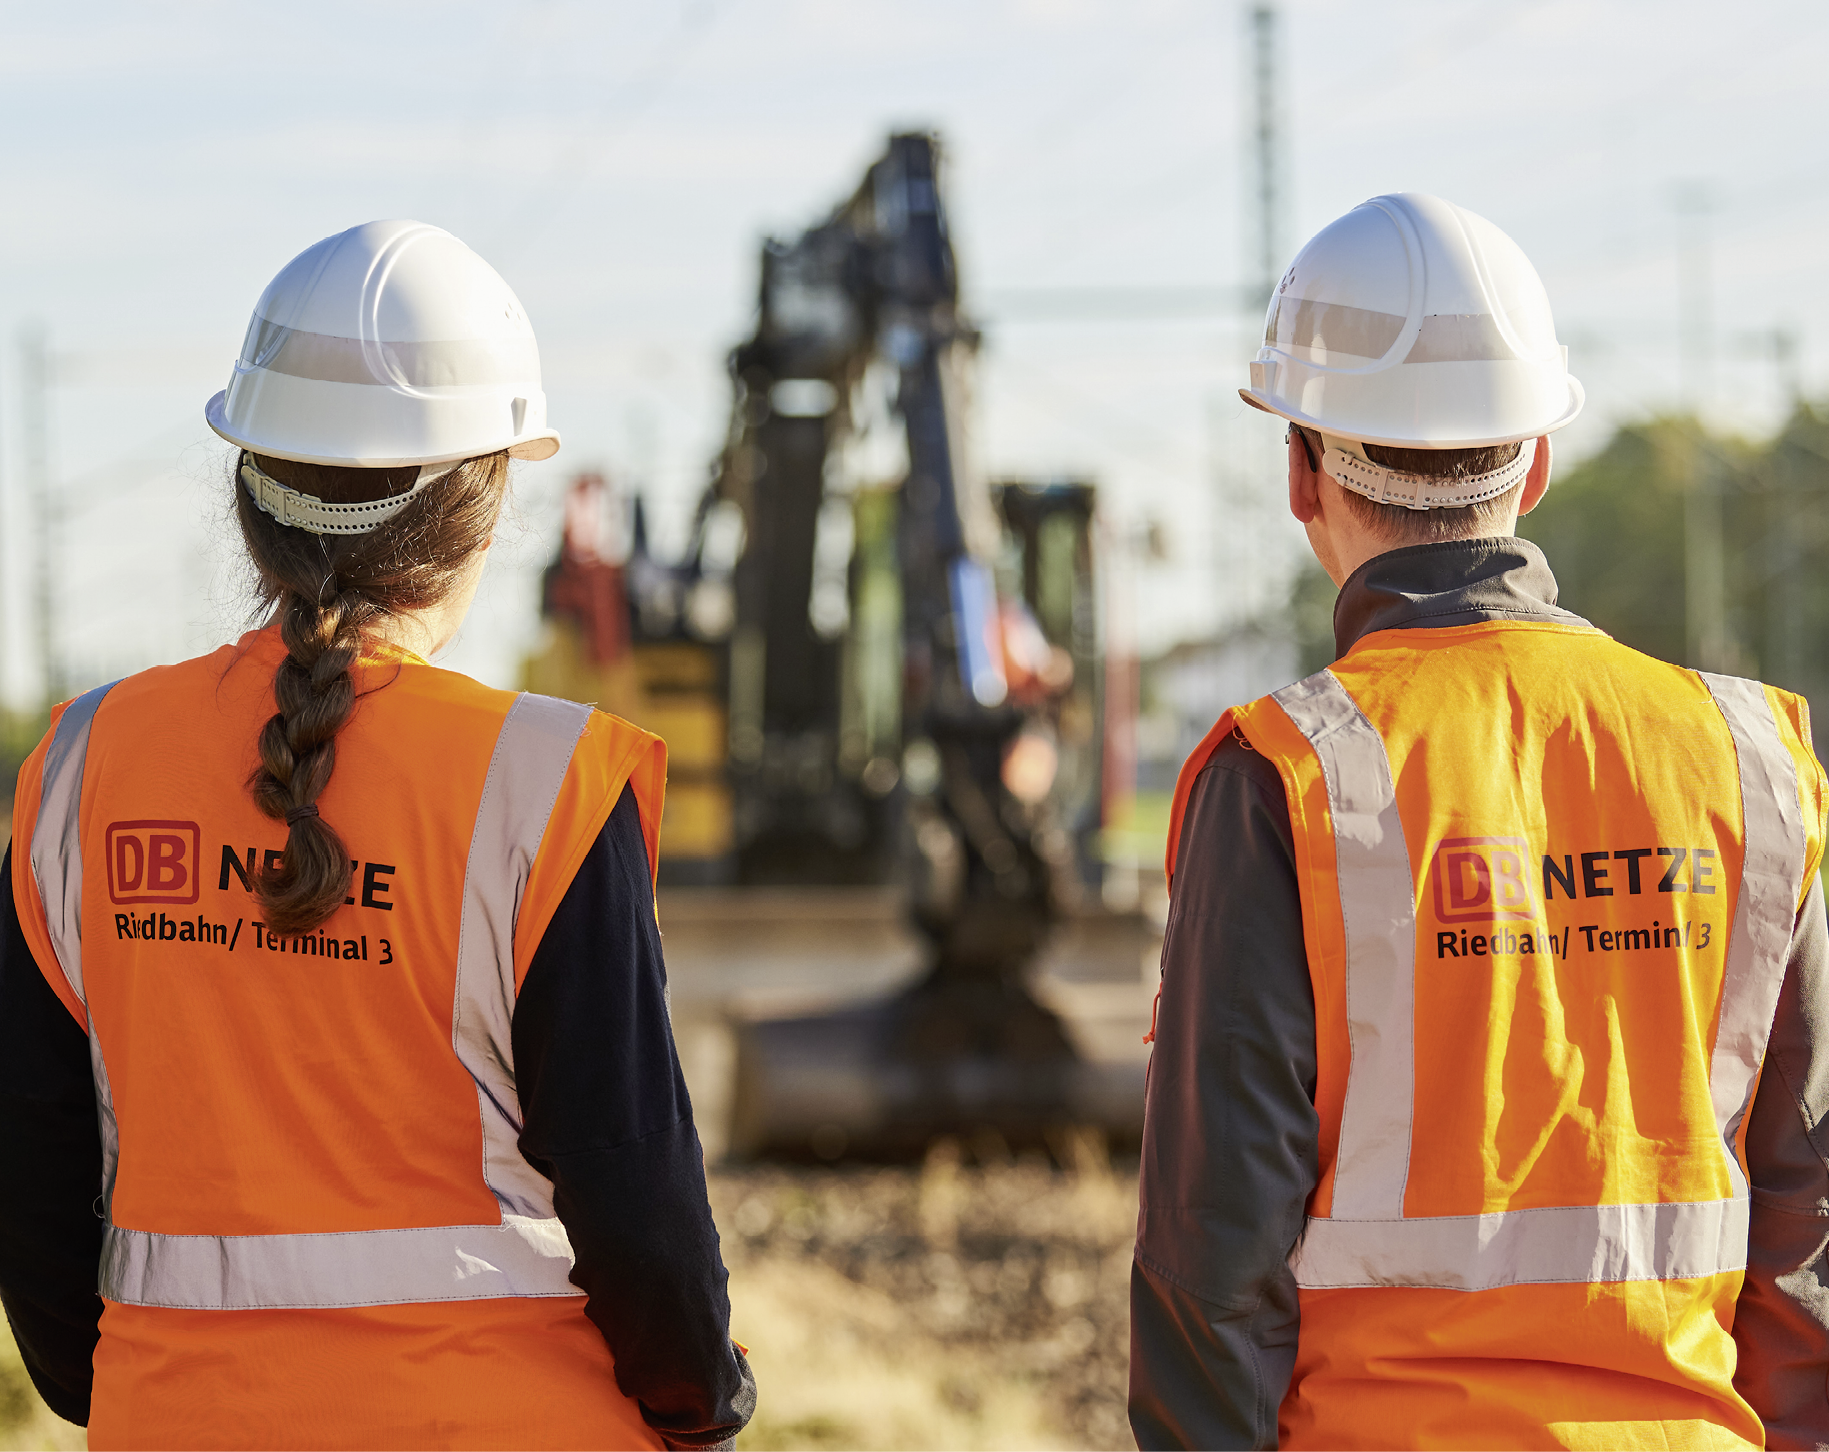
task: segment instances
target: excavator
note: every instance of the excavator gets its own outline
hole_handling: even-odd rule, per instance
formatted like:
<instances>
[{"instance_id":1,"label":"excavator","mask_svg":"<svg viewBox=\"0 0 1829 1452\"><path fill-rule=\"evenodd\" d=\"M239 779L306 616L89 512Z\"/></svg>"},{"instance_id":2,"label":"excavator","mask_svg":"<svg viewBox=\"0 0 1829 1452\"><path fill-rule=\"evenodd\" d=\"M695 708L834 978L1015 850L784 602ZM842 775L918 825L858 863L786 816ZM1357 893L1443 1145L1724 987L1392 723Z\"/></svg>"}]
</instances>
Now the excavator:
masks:
<instances>
[{"instance_id":1,"label":"excavator","mask_svg":"<svg viewBox=\"0 0 1829 1452\"><path fill-rule=\"evenodd\" d=\"M1046 1143L1066 1126L1096 1125L1121 1142L1141 1130L1141 1074L1091 1065L1030 984L1036 957L1066 918L1099 912L1099 834L1113 786L1095 574L1094 486L1081 479L987 481L971 458L972 369L980 338L962 308L934 135L896 134L850 198L800 236L764 242L756 330L730 356L733 400L727 436L680 562L665 565L650 554L639 499L627 560L609 567L592 537L590 503L579 493L544 595L548 615L580 623L569 660L548 660L527 684L566 695L581 663L627 697L601 702L668 738L670 770L661 881L749 888L893 886L922 947L919 973L897 990L824 1011L752 1016L737 1024L730 1147L736 1154L914 1156L938 1136L992 1132L1009 1147ZM622 592L627 624L604 623L601 599Z\"/></svg>"}]
</instances>

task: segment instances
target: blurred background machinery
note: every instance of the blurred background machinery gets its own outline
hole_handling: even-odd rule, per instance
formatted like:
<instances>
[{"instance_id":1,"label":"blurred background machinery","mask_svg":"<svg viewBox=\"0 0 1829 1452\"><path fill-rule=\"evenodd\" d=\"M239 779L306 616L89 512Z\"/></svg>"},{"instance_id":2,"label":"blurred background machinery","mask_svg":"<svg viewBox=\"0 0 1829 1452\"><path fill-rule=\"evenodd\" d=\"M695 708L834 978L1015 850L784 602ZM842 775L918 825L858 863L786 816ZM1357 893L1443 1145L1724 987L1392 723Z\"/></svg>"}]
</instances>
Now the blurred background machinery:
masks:
<instances>
[{"instance_id":1,"label":"blurred background machinery","mask_svg":"<svg viewBox=\"0 0 1829 1452\"><path fill-rule=\"evenodd\" d=\"M730 357L734 396L729 432L682 561L664 564L650 553L640 504L613 510L597 476L573 484L562 549L544 581L549 643L527 666L527 687L597 703L666 737L671 767L662 843L663 920L674 970L698 934L726 965L760 934L831 966L824 990L808 980L799 1012L738 1009L728 1141L740 1153L914 1155L938 1134L993 1133L1008 1144L1039 1143L1068 1124L1096 1124L1122 1141L1141 1130L1142 1053L1098 1057L1032 983L1046 948L1077 944L1079 979L1116 973L1128 1028L1150 934L1134 913L1113 921L1101 905L1100 835L1114 791L1125 791L1126 696L1106 697L1093 485L1079 478L989 482L972 465L971 369L979 338L962 311L932 135L895 135L857 191L825 221L792 239L765 242L756 330ZM885 957L902 961L899 979L881 983Z\"/></svg>"}]
</instances>

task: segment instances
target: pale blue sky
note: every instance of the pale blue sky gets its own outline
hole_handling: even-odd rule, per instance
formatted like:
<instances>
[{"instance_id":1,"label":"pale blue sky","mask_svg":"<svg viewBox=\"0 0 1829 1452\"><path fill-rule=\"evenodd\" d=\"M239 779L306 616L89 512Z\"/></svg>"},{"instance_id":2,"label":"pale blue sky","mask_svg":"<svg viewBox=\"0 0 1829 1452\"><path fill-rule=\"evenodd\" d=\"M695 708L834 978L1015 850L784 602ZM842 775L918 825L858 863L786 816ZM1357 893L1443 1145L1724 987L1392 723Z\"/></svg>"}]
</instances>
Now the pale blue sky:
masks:
<instances>
[{"instance_id":1,"label":"pale blue sky","mask_svg":"<svg viewBox=\"0 0 1829 1452\"><path fill-rule=\"evenodd\" d=\"M157 3L48 6L0 2L0 445L5 619L0 685L14 700L35 689L39 665L25 644L15 331L42 318L57 356L52 463L71 509L59 579L68 652L79 681L192 652L226 636L242 611L223 522L224 469L200 406L224 380L256 295L280 264L319 237L372 217L410 215L451 228L499 266L535 319L562 455L521 475L521 513L453 663L505 685L535 628L532 578L553 542L555 491L575 467L603 464L651 492L669 539L697 493L725 424L724 351L748 331L760 233L802 227L848 191L892 127L940 129L967 293L987 327L976 436L994 471L1094 474L1116 532L1160 520L1171 550L1134 583L1139 632L1152 645L1201 633L1273 585L1298 540L1281 511L1274 427L1235 402L1256 319L1034 320L1014 311L1013 291L1036 287L1233 286L1244 277L1244 19L1235 0L923 0L690 0L686 3ZM1434 190L1491 218L1520 242L1542 271L1590 411L1562 440L1567 458L1676 397L1677 188L1699 181L1713 198L1717 419L1752 432L1771 426L1784 392L1763 340L1781 326L1800 335L1805 387L1829 384L1829 286L1819 261L1829 202L1822 86L1829 13L1820 5L1450 0L1287 0L1283 7L1289 250L1337 213L1381 190Z\"/></svg>"}]
</instances>

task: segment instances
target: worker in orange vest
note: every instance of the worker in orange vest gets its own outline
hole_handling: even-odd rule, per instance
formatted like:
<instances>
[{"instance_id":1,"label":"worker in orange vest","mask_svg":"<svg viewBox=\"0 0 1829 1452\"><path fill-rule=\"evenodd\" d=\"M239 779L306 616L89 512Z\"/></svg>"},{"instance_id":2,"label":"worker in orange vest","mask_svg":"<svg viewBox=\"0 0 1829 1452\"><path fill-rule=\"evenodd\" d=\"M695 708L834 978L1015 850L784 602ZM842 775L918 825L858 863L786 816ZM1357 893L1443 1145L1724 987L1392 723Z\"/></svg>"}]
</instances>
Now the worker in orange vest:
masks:
<instances>
[{"instance_id":1,"label":"worker in orange vest","mask_svg":"<svg viewBox=\"0 0 1829 1452\"><path fill-rule=\"evenodd\" d=\"M89 1428L90 1447L703 1447L728 1445L754 1408L754 1379L728 1332L726 1282L689 1103L671 1036L652 886L666 757L659 739L581 705L491 689L427 662L456 633L476 592L514 459L553 454L532 326L503 279L451 234L414 222L376 222L321 241L283 269L260 299L229 385L206 408L209 424L234 446L236 514L268 623L212 654L101 686L60 707L19 779L0 934L0 1147L14 1186L0 1215L0 1293L32 1378L54 1411Z\"/></svg>"},{"instance_id":2,"label":"worker in orange vest","mask_svg":"<svg viewBox=\"0 0 1829 1452\"><path fill-rule=\"evenodd\" d=\"M1277 287L1245 401L1288 420L1289 505L1339 592L1332 667L1224 715L1182 769L1168 844L1171 898L1150 1074L1132 1298L1131 1424L1141 1447L1736 1447L1829 1445L1829 1144L1829 934L1819 881L1827 795L1802 698L1754 682L1684 669L1631 651L1563 608L1543 553L1512 530L1550 483L1550 438L1582 405L1536 272L1492 223L1431 196L1375 197L1311 239Z\"/></svg>"}]
</instances>

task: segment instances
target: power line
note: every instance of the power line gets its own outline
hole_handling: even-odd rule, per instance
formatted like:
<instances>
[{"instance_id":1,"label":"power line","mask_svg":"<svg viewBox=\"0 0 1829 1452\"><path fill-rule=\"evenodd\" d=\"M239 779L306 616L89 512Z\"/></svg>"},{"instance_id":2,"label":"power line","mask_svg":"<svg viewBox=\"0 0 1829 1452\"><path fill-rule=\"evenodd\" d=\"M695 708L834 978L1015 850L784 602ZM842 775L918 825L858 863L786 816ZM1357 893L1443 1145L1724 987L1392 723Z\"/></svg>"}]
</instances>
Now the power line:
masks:
<instances>
[{"instance_id":1,"label":"power line","mask_svg":"<svg viewBox=\"0 0 1829 1452\"><path fill-rule=\"evenodd\" d=\"M1324 127L1357 129L1373 103L1400 89L1410 87L1449 60L1503 34L1527 14L1541 8L1551 0L1526 0L1504 5L1476 4L1477 15L1468 23L1444 35L1434 45L1425 41L1420 45L1408 37L1377 61L1368 64L1356 58L1350 71L1322 82L1316 91L1323 96L1353 95L1358 104L1351 108L1324 108L1318 116Z\"/></svg>"},{"instance_id":2,"label":"power line","mask_svg":"<svg viewBox=\"0 0 1829 1452\"><path fill-rule=\"evenodd\" d=\"M61 554L56 501L53 496L48 456L49 365L43 324L28 323L20 332L22 447L26 485L33 502L34 562L33 585L33 614L45 706L49 706L62 699L63 676L55 606L56 562Z\"/></svg>"},{"instance_id":3,"label":"power line","mask_svg":"<svg viewBox=\"0 0 1829 1452\"><path fill-rule=\"evenodd\" d=\"M12 535L7 523L7 487L11 482L8 471L4 467L4 436L0 433L0 705L4 702L7 683L3 666L8 654L8 627L10 619L7 597L9 574L6 564L6 546Z\"/></svg>"},{"instance_id":4,"label":"power line","mask_svg":"<svg viewBox=\"0 0 1829 1452\"><path fill-rule=\"evenodd\" d=\"M1184 33L1177 47L1164 47L1154 53L1156 64L1130 76L1125 84L1118 84L1112 75L1110 55L1099 55L1094 76L1066 89L1066 99L1014 143L992 158L990 164L978 172L977 181L980 188L996 182L999 194L1008 193L1011 183L1034 182L1039 175L1033 163L1038 149L1054 156L1072 155L1062 145L1064 139L1122 102L1129 104L1139 83L1157 78L1181 61L1190 42Z\"/></svg>"},{"instance_id":5,"label":"power line","mask_svg":"<svg viewBox=\"0 0 1829 1452\"><path fill-rule=\"evenodd\" d=\"M1005 356L999 359L999 368L1012 368L1045 393L1053 393L1066 407L1056 415L1063 423L1098 436L1102 422L1105 444L1121 456L1128 455L1131 462L1175 480L1187 480L1199 469L1174 456L1183 446L1162 430L1159 424L1108 403L1065 383L1040 366L1028 361Z\"/></svg>"},{"instance_id":6,"label":"power line","mask_svg":"<svg viewBox=\"0 0 1829 1452\"><path fill-rule=\"evenodd\" d=\"M584 125L554 169L557 182L548 190L543 205L537 197L511 210L518 224L514 234L498 240L489 253L508 261L538 242L592 174L609 140L651 104L695 52L720 14L720 0L703 0L683 16L681 25L626 87L611 94L611 103Z\"/></svg>"},{"instance_id":7,"label":"power line","mask_svg":"<svg viewBox=\"0 0 1829 1452\"><path fill-rule=\"evenodd\" d=\"M974 316L1001 322L1044 322L1098 320L1131 322L1152 320L1191 321L1218 318L1230 319L1253 299L1253 289L1195 285L1119 285L995 288L981 292L971 309Z\"/></svg>"},{"instance_id":8,"label":"power line","mask_svg":"<svg viewBox=\"0 0 1829 1452\"><path fill-rule=\"evenodd\" d=\"M1252 149L1255 190L1252 198L1256 237L1255 311L1266 309L1283 265L1280 231L1280 206L1283 189L1282 166L1277 121L1277 50L1278 12L1272 4L1258 4L1249 12L1252 37L1252 88L1253 102Z\"/></svg>"}]
</instances>

